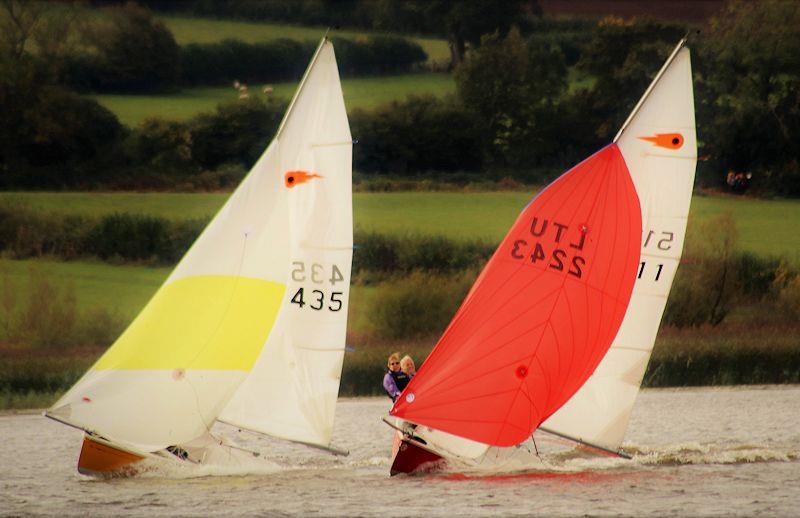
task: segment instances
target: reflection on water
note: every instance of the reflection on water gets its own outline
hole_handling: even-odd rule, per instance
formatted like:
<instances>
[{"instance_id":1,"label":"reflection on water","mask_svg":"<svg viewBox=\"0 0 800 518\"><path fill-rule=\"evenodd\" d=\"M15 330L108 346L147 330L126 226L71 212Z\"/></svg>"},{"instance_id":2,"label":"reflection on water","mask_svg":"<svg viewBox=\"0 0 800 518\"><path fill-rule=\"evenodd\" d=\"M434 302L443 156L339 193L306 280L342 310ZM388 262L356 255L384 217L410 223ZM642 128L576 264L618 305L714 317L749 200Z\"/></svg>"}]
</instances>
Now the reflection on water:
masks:
<instances>
[{"instance_id":1,"label":"reflection on water","mask_svg":"<svg viewBox=\"0 0 800 518\"><path fill-rule=\"evenodd\" d=\"M569 454L551 458L545 471L500 474L450 473L412 477L388 477L391 430L379 420L389 410L388 398L351 399L339 402L334 445L351 451L350 457L337 457L312 449L268 439L221 426L217 431L244 447L262 451L262 457L244 456L236 466L156 465L135 478L100 481L81 477L75 470L81 433L33 414L0 416L0 514L185 515L300 514L385 516L390 513L477 516L493 514L594 515L619 514L648 515L797 515L800 489L800 385L709 389L644 390L637 403L624 447L633 460Z\"/></svg>"}]
</instances>

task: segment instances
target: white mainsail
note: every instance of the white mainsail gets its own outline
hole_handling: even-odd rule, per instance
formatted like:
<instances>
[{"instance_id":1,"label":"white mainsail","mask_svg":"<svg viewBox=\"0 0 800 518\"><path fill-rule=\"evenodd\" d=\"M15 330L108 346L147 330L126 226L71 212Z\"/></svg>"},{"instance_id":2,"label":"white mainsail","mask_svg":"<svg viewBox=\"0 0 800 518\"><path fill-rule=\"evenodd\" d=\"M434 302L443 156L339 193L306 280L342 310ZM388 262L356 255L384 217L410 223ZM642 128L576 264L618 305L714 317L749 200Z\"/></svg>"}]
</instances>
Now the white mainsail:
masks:
<instances>
[{"instance_id":1,"label":"white mainsail","mask_svg":"<svg viewBox=\"0 0 800 518\"><path fill-rule=\"evenodd\" d=\"M105 354L46 414L56 419L96 433L117 444L148 452L186 443L206 434L220 415L244 427L310 443L328 444L343 357L352 250L351 158L352 145L332 44L323 39L273 142L141 313Z\"/></svg>"},{"instance_id":2,"label":"white mainsail","mask_svg":"<svg viewBox=\"0 0 800 518\"><path fill-rule=\"evenodd\" d=\"M593 374L574 396L542 425L543 429L613 451L618 450L623 440L633 406L649 360L671 286L681 257L694 179L697 155L695 120L690 52L682 40L652 83L615 139L628 167L640 201L643 229L640 267L628 311L612 346Z\"/></svg>"}]
</instances>

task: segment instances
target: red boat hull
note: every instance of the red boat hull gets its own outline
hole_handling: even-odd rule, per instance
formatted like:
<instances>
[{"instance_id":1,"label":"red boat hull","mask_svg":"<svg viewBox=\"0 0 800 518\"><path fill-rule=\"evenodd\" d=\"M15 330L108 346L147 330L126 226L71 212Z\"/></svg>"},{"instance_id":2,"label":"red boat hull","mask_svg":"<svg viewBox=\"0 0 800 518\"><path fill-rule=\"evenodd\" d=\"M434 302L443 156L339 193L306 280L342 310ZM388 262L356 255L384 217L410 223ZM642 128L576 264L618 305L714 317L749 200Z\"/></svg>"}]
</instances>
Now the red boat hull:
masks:
<instances>
[{"instance_id":1,"label":"red boat hull","mask_svg":"<svg viewBox=\"0 0 800 518\"><path fill-rule=\"evenodd\" d=\"M446 463L446 460L417 441L407 437L403 437L393 457L390 472L392 476L403 473L406 474L427 473L443 469Z\"/></svg>"}]
</instances>

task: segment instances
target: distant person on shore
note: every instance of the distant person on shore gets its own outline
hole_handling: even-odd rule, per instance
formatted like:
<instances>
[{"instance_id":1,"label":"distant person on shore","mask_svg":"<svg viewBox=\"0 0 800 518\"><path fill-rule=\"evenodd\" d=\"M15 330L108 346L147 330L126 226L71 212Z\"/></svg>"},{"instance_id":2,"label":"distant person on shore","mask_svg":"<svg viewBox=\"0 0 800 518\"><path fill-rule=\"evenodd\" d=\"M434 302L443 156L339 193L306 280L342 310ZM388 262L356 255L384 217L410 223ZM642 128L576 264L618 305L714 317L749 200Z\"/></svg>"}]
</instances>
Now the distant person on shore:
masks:
<instances>
[{"instance_id":1,"label":"distant person on shore","mask_svg":"<svg viewBox=\"0 0 800 518\"><path fill-rule=\"evenodd\" d=\"M402 372L408 375L409 379L413 378L416 373L415 365L413 359L409 355L405 355L400 361L400 365Z\"/></svg>"},{"instance_id":2,"label":"distant person on shore","mask_svg":"<svg viewBox=\"0 0 800 518\"><path fill-rule=\"evenodd\" d=\"M395 401L410 380L410 376L401 370L400 359L399 353L393 353L388 357L387 364L388 371L385 375L383 381L383 387L393 402Z\"/></svg>"}]
</instances>

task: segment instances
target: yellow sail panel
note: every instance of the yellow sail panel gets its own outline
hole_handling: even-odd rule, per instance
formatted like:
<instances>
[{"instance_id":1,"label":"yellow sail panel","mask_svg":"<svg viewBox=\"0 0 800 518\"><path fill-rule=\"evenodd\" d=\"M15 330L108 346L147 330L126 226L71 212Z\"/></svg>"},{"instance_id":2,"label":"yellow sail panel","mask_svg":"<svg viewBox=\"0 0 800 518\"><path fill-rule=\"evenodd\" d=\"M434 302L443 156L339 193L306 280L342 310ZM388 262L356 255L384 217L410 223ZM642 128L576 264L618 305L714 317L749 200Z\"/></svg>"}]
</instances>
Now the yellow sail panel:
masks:
<instances>
[{"instance_id":1,"label":"yellow sail panel","mask_svg":"<svg viewBox=\"0 0 800 518\"><path fill-rule=\"evenodd\" d=\"M95 370L201 369L249 371L255 362L272 328L285 292L285 285L259 279L234 276L195 276L180 279L163 286L131 325L94 366Z\"/></svg>"}]
</instances>

